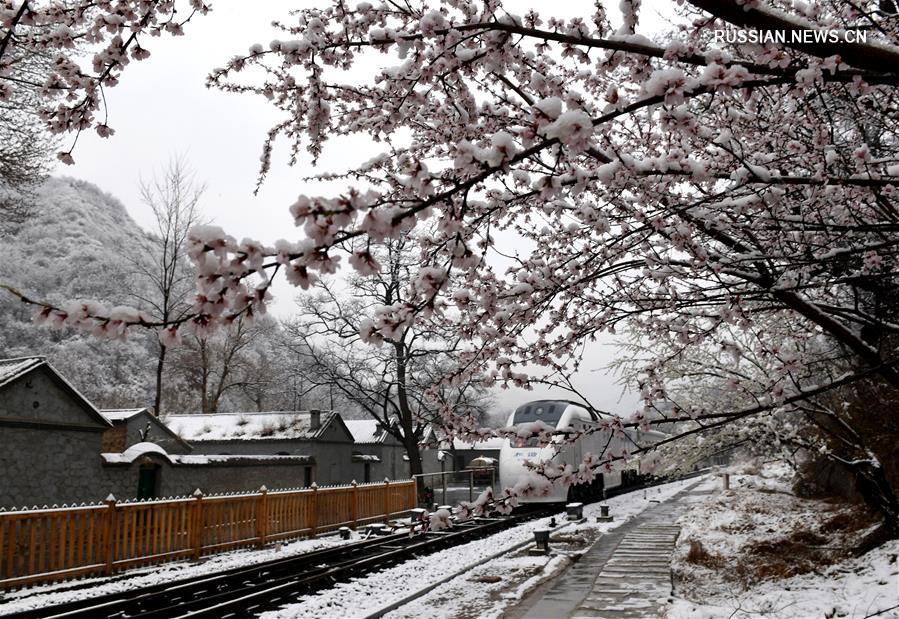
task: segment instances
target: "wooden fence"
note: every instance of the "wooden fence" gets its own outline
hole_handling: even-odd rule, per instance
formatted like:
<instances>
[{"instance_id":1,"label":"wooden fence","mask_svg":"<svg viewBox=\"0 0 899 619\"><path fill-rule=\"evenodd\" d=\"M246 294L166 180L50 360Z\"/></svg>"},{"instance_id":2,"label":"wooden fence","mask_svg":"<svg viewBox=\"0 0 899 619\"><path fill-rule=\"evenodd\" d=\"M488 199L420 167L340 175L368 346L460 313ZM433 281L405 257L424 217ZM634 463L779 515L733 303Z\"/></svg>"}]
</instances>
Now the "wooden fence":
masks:
<instances>
[{"instance_id":1,"label":"wooden fence","mask_svg":"<svg viewBox=\"0 0 899 619\"><path fill-rule=\"evenodd\" d=\"M416 506L415 481L386 481L381 483L267 492L263 486L257 493L208 496L199 493L187 498L120 503L111 498L105 505L0 512L0 587L8 589L43 582L59 581L86 575L107 575L126 568L155 564L181 559L197 559L201 556L244 547L261 547L268 542L309 536L346 526L350 527L399 515Z\"/></svg>"}]
</instances>

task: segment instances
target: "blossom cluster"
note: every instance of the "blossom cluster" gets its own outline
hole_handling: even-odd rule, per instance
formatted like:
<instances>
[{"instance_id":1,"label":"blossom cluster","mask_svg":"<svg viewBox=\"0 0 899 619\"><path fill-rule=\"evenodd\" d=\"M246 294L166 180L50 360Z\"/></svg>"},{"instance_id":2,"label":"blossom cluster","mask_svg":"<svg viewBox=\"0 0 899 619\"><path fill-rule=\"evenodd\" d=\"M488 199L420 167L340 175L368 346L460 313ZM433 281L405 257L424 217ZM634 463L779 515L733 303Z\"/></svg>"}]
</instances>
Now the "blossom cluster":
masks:
<instances>
[{"instance_id":1,"label":"blossom cluster","mask_svg":"<svg viewBox=\"0 0 899 619\"><path fill-rule=\"evenodd\" d=\"M145 39L165 34L179 36L184 34L184 26L194 14L206 14L211 6L202 0L120 0L101 2L79 0L74 2L5 0L0 6L0 103L12 97L14 88L35 88L46 103L40 113L50 131L55 133L76 132L91 128L106 139L114 134L114 129L108 124L103 91L118 84L121 73L131 62L150 58ZM34 81L34 76L17 75L20 58L43 56L53 60L41 84ZM71 147L57 155L63 163L70 164L74 161Z\"/></svg>"}]
</instances>

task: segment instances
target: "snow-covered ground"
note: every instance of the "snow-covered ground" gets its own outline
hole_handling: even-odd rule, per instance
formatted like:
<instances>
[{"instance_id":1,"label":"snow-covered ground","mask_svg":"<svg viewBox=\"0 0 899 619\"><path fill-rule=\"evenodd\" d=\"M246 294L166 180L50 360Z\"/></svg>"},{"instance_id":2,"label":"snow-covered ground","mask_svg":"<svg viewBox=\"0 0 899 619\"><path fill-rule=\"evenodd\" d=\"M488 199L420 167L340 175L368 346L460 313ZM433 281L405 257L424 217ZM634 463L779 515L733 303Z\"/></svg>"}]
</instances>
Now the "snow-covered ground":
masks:
<instances>
[{"instance_id":1,"label":"snow-covered ground","mask_svg":"<svg viewBox=\"0 0 899 619\"><path fill-rule=\"evenodd\" d=\"M17 591L7 592L0 591L0 615L27 610L53 604L58 604L113 593L172 582L182 579L203 575L211 575L226 570L309 552L355 541L359 538L343 541L337 535L308 540L301 540L260 550L247 549L230 552L203 558L200 563L178 562L130 570L120 575L111 577L89 578L74 581L37 586Z\"/></svg>"},{"instance_id":2,"label":"snow-covered ground","mask_svg":"<svg viewBox=\"0 0 899 619\"><path fill-rule=\"evenodd\" d=\"M384 616L391 619L419 617L442 618L489 618L501 616L504 610L520 601L526 594L567 567L572 558L563 554L532 557L527 554L528 547L532 545L534 529L547 527L548 518L527 523L484 539L455 547L372 574L299 599L296 603L263 615L265 619L286 618L330 618L359 619L374 615L409 598L413 598ZM587 506L584 511L588 522L557 527L552 546L563 552L583 552L600 533L613 529L651 505L650 500L665 500L697 480L691 479L649 489L632 492L607 500L615 521L608 523L595 523L600 507L596 504ZM565 523L564 512L556 516L557 523Z\"/></svg>"},{"instance_id":3,"label":"snow-covered ground","mask_svg":"<svg viewBox=\"0 0 899 619\"><path fill-rule=\"evenodd\" d=\"M568 525L563 511L555 517L559 525L553 534L552 548L560 555L530 557L526 551L533 541L533 529L547 527L548 519L534 521L489 537L418 559L303 598L279 611L268 613L266 617L302 617L356 619L388 607L429 586L435 588L390 613L386 617L497 617L539 585L560 572L572 562L571 555L585 551L601 533L617 527L649 506L651 500L665 500L696 480L685 480L608 499L614 522L594 523L599 511L598 505L587 505L584 512L588 522ZM240 550L206 558L200 563L179 562L137 569L109 578L92 578L33 587L19 591L0 592L0 615L122 591L172 582L347 543L334 535L313 540L303 540L261 550Z\"/></svg>"},{"instance_id":4,"label":"snow-covered ground","mask_svg":"<svg viewBox=\"0 0 899 619\"><path fill-rule=\"evenodd\" d=\"M673 562L677 597L666 611L670 619L707 619L725 617L737 619L820 618L842 617L862 619L866 617L899 618L899 541L893 541L859 558L853 558L848 550L876 521L861 508L796 498L791 492L791 471L782 465L767 465L760 470L732 476L731 490L705 498L679 520L682 528Z\"/></svg>"},{"instance_id":5,"label":"snow-covered ground","mask_svg":"<svg viewBox=\"0 0 899 619\"><path fill-rule=\"evenodd\" d=\"M863 509L795 498L790 491L789 470L769 465L756 472L731 475L731 491L687 497L695 506L679 520L682 528L673 563L677 596L664 612L671 619L707 619L725 617L748 619L899 617L899 541L893 541L860 558L851 558L846 549L874 525ZM602 533L617 527L658 500L664 501L697 480L686 480L609 499L614 522L597 524L598 504L585 507L586 523L568 524L560 511L552 538L552 556L528 556L534 529L547 527L547 519L527 523L499 534L418 559L298 599L296 603L263 615L268 619L287 617L360 619L384 612L389 619L408 619L420 617L464 619L498 619L540 585L559 574ZM131 571L119 577L54 584L0 595L0 614L172 581L346 543L335 536L286 544L279 549L237 551L209 558L199 564L177 563ZM720 478L708 478L696 490L720 488Z\"/></svg>"}]
</instances>

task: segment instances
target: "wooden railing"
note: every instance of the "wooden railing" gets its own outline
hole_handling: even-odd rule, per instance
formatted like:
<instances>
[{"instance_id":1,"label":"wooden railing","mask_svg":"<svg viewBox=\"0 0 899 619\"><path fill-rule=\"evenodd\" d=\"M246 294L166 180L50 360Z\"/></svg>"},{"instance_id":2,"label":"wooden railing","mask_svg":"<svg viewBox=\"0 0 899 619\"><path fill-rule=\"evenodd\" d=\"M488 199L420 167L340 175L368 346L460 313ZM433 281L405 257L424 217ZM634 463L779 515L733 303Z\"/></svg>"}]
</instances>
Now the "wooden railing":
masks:
<instances>
[{"instance_id":1,"label":"wooden railing","mask_svg":"<svg viewBox=\"0 0 899 619\"><path fill-rule=\"evenodd\" d=\"M382 483L276 491L268 491L263 487L256 493L205 496L198 492L193 497L135 502L118 502L112 498L103 505L0 512L0 587L8 589L43 582L59 581L86 575L107 575L126 568L155 564L181 559L197 559L201 556L243 547L260 547L269 542L309 536L347 526L354 528L360 524L397 516L416 506L415 481L386 481Z\"/></svg>"}]
</instances>

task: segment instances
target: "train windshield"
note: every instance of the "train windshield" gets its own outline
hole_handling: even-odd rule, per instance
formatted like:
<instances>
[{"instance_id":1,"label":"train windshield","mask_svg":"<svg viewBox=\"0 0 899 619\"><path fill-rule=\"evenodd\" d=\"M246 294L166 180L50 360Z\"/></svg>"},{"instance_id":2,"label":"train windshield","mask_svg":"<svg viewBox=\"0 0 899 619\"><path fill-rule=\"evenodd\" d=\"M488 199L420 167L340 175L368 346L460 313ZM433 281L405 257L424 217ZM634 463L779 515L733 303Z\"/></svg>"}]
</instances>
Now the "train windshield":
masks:
<instances>
[{"instance_id":1,"label":"train windshield","mask_svg":"<svg viewBox=\"0 0 899 619\"><path fill-rule=\"evenodd\" d=\"M563 414L569 403L562 401L539 401L523 405L516 410L513 416L512 425L516 425L534 422L539 420L551 427L555 428L558 424ZM528 447L537 447L541 443L537 437L532 437L527 439L519 439L513 442L514 446L519 448Z\"/></svg>"}]
</instances>

